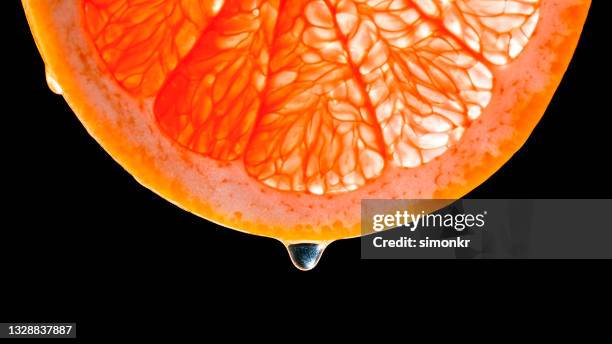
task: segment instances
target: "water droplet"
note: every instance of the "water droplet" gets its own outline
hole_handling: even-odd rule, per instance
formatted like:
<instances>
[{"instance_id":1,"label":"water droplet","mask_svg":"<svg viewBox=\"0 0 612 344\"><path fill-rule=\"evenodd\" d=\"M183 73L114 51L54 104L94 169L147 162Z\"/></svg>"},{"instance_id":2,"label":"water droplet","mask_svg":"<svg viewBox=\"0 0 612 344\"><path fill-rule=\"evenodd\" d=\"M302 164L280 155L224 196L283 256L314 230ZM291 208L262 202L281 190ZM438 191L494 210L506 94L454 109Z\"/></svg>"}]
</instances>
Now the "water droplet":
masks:
<instances>
[{"instance_id":1,"label":"water droplet","mask_svg":"<svg viewBox=\"0 0 612 344\"><path fill-rule=\"evenodd\" d=\"M323 252L329 243L325 242L312 242L310 243L293 243L289 244L285 243L291 259L292 263L299 269L305 271L313 269L319 261Z\"/></svg>"},{"instance_id":2,"label":"water droplet","mask_svg":"<svg viewBox=\"0 0 612 344\"><path fill-rule=\"evenodd\" d=\"M60 95L64 92L63 91L52 72L50 72L47 68L46 73L46 79L48 86L53 93Z\"/></svg>"}]
</instances>

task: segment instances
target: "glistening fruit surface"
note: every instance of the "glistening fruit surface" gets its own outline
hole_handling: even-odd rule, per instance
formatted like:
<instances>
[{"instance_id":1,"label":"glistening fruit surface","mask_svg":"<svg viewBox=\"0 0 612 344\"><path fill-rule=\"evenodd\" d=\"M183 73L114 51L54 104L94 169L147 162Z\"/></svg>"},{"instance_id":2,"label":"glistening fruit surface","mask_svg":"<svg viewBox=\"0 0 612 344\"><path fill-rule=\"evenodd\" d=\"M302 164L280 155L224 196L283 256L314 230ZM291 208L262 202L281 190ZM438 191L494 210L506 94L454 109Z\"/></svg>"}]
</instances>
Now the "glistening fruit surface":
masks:
<instances>
[{"instance_id":1,"label":"glistening fruit surface","mask_svg":"<svg viewBox=\"0 0 612 344\"><path fill-rule=\"evenodd\" d=\"M413 169L431 161L459 141L468 125L479 116L490 101L494 77L488 65L504 65L519 55L535 30L539 16L539 0L483 1L470 0L450 1L367 1L363 0L225 1L105 1L85 0L84 7L87 27L101 56L119 83L134 96L156 96L154 112L163 131L183 146L203 155L222 160L244 159L245 168L251 176L274 188L318 194L354 190L381 175L386 163Z\"/></svg>"},{"instance_id":2,"label":"glistening fruit surface","mask_svg":"<svg viewBox=\"0 0 612 344\"><path fill-rule=\"evenodd\" d=\"M237 7L210 1L102 1L38 0L23 2L30 25L52 81L90 133L135 179L180 207L228 227L290 241L319 241L359 235L360 199L368 198L459 198L493 174L524 143L545 110L571 58L591 2L583 0L503 1L452 1L453 9L461 4L491 4L490 11L515 7L510 3L522 3L535 11L518 16L526 24L538 13L534 31L519 51L511 39L491 40L490 21L463 11L460 24L479 19L483 26L468 25L479 34L480 52L469 46L476 40L454 34L446 16L453 12L439 10L446 2L406 2L406 13L417 13L416 25L433 29L421 42L438 42L431 47L415 42L400 52L385 43L379 56L371 53L380 41L389 41L403 48L404 37L415 37L416 31L383 26L411 24L377 20L391 11L365 11L367 4L354 2L342 11L340 3L300 2L267 3L243 2ZM243 18L261 18L266 13L277 14L270 40L259 22ZM467 99L474 94L489 95L488 104L475 102L481 114L471 119ZM232 53L240 43L234 42L233 48L221 49L235 36L252 41L241 56ZM444 106L434 110L432 103L450 105L454 100L463 110L454 122ZM353 31L341 29L340 22L352 23L349 14L339 21L336 14L358 12ZM306 10L309 6L330 11L334 23L332 31L321 12ZM382 95L381 102L405 109L393 110L385 123L386 107L377 106L377 94ZM436 148L418 145L446 136L449 143ZM298 96L317 101L293 112ZM232 21L226 13L239 7L244 15ZM424 78L403 64L411 61L426 74ZM469 68L486 73L483 65L491 77L472 77ZM451 131L464 127L460 140L451 140ZM219 49L197 49L207 39ZM241 112L217 113L224 106ZM423 153L437 149L445 151L437 156ZM241 111L255 107L247 99L258 102L257 111ZM370 56L386 57L369 65ZM239 73L231 74L235 62L239 60ZM233 77L230 83L219 83L227 75ZM456 50L442 53L449 43ZM461 59L447 61L445 53ZM313 135L309 128L316 128L323 134ZM173 93L172 87L184 87L183 91ZM309 80L322 72L324 79ZM359 121L345 120L351 113ZM161 101L163 94L174 101ZM301 168L291 169L297 160ZM227 122L237 129L228 131ZM276 143L264 137L277 137ZM411 96L420 102L410 103Z\"/></svg>"}]
</instances>

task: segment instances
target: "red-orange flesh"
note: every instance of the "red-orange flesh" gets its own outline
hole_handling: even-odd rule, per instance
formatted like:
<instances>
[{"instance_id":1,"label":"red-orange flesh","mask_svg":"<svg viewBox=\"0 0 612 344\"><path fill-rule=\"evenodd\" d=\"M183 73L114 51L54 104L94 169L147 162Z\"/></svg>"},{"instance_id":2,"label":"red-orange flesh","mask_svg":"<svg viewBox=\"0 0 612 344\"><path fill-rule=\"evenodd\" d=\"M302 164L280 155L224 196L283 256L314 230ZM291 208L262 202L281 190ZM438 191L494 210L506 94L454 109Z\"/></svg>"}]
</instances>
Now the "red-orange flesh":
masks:
<instances>
[{"instance_id":1,"label":"red-orange flesh","mask_svg":"<svg viewBox=\"0 0 612 344\"><path fill-rule=\"evenodd\" d=\"M572 56L591 1L582 0L434 1L297 0L293 1L178 1L85 0L81 1L23 1L32 30L53 80L60 84L65 98L93 136L139 181L181 207L229 227L286 240L328 240L359 235L359 203L362 198L459 198L486 179L520 148L543 113Z\"/></svg>"}]
</instances>

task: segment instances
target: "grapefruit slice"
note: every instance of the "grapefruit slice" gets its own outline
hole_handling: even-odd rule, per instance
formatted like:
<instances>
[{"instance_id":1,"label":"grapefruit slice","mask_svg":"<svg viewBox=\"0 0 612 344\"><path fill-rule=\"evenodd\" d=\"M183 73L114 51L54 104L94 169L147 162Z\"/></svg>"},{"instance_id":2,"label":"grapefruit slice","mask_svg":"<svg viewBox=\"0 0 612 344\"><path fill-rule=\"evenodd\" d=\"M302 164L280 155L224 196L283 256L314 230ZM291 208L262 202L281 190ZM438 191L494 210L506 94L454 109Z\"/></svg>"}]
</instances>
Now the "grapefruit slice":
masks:
<instances>
[{"instance_id":1,"label":"grapefruit slice","mask_svg":"<svg viewBox=\"0 0 612 344\"><path fill-rule=\"evenodd\" d=\"M571 59L590 5L588 0L112 0L23 0L28 21L46 66L50 87L63 95L90 134L140 183L182 208L224 226L293 243L322 243L359 235L360 201L366 198L460 198L487 179L522 146L544 112Z\"/></svg>"}]
</instances>

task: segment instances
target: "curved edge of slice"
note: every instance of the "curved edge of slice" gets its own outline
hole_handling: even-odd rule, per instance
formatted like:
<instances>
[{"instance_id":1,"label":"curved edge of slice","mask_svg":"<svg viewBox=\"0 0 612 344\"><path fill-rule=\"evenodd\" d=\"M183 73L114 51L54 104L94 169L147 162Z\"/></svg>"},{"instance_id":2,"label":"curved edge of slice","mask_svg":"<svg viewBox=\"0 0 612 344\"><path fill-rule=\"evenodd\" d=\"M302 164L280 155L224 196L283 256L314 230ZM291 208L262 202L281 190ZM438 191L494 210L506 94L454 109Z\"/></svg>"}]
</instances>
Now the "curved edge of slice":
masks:
<instances>
[{"instance_id":1,"label":"curved edge of slice","mask_svg":"<svg viewBox=\"0 0 612 344\"><path fill-rule=\"evenodd\" d=\"M98 121L99 111L94 105L76 100L88 97L75 72L65 62L65 54L61 49L64 45L59 34L42 34L51 30L61 31L48 14L53 13L57 2L53 1L21 0L36 45L44 62L47 73L51 70L57 84L61 85L62 95L86 130L107 153L139 183L179 208L212 222L218 225L249 234L258 235L277 239L283 242L328 241L359 236L360 230L358 224L350 227L332 226L334 231L323 231L316 235L304 235L298 231L244 220L239 217L222 215L204 200L193 198L185 186L176 182L164 183L159 181L166 180L167 174L157 167L155 156L149 152L131 147L126 139L115 135L116 127L108 122L102 123ZM82 29L75 27L63 27L64 32ZM95 49L92 43L89 49ZM97 61L98 65L103 61Z\"/></svg>"},{"instance_id":2,"label":"curved edge of slice","mask_svg":"<svg viewBox=\"0 0 612 344\"><path fill-rule=\"evenodd\" d=\"M532 94L529 101L524 103L519 107L515 107L512 113L515 129L512 139L507 141L504 146L498 148L501 153L496 156L488 156L486 160L481 163L478 168L471 168L464 178L470 182L462 184L449 184L448 187L435 193L434 197L442 199L450 198L462 197L483 183L506 163L517 152L521 149L544 114L560 83L572 59L584 26L590 6L590 0L584 0L582 5L577 5L573 8L567 8L565 15L570 22L566 24L576 29L572 32L567 32L562 42L555 42L555 52L560 56L569 56L564 60L558 58L552 66L548 85L539 92ZM527 110L538 115L528 116L520 116Z\"/></svg>"},{"instance_id":3,"label":"curved edge of slice","mask_svg":"<svg viewBox=\"0 0 612 344\"><path fill-rule=\"evenodd\" d=\"M34 1L22 0L29 24L38 48L46 65L52 69L64 91L64 97L90 135L105 148L107 152L141 184L183 209L221 225L252 234L271 237L286 241L291 240L332 240L360 236L359 222L350 226L340 225L332 231L323 231L318 234L285 230L281 228L249 222L241 219L220 214L202 199L193 199L185 187L176 183L159 183L166 175L155 165L155 157L146 151L132 147L126 147L125 140L114 136L114 126L109 123L97 123L98 111L95 106L76 100L86 96L73 70L63 64L65 57L59 35L46 34L41 40L43 33L56 26L51 17L43 14L52 12L53 8L57 3L53 1ZM517 129L513 138L500 148L503 154L491 157L477 168L472 168L466 176L467 183L459 184L450 184L434 193L436 198L460 198L482 183L503 165L524 144L549 103L568 66L580 35L589 9L590 1L577 2L575 8L567 9L567 16L575 30L567 33L561 39L554 42L550 39L548 43L555 46L561 59L557 59L549 76L549 86L538 92L530 95L530 100L513 110ZM538 115L520 118L519 114L527 108Z\"/></svg>"}]
</instances>

